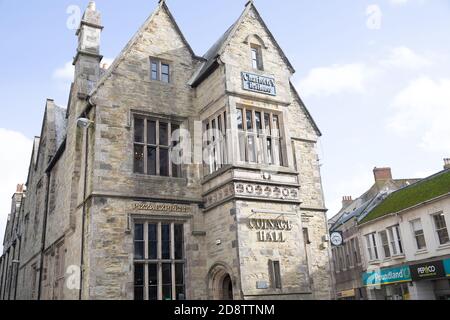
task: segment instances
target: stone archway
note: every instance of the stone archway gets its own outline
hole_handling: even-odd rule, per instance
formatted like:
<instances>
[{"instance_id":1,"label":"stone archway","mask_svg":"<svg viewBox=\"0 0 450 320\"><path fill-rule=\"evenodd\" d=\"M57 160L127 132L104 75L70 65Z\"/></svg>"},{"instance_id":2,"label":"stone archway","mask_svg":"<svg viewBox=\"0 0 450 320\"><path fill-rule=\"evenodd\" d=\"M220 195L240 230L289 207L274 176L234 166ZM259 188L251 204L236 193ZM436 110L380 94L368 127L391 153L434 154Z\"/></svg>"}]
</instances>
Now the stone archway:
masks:
<instances>
[{"instance_id":1,"label":"stone archway","mask_svg":"<svg viewBox=\"0 0 450 320\"><path fill-rule=\"evenodd\" d=\"M234 282L231 270L227 265L222 263L218 263L211 268L208 274L208 298L212 300L233 300L234 298L235 280Z\"/></svg>"}]
</instances>

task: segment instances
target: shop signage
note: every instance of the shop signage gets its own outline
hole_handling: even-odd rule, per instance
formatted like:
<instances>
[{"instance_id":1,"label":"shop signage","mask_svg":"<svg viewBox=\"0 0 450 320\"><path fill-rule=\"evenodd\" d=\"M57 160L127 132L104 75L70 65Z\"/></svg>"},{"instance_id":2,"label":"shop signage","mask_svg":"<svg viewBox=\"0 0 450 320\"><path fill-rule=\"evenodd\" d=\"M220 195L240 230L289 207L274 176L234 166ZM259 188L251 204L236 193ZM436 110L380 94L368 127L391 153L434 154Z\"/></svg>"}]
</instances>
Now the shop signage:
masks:
<instances>
[{"instance_id":1,"label":"shop signage","mask_svg":"<svg viewBox=\"0 0 450 320\"><path fill-rule=\"evenodd\" d=\"M403 266L399 267L382 269L375 270L371 272L367 272L363 274L363 285L368 287L373 286L385 285L395 283L412 281L411 274L410 270L408 266Z\"/></svg>"},{"instance_id":2,"label":"shop signage","mask_svg":"<svg viewBox=\"0 0 450 320\"><path fill-rule=\"evenodd\" d=\"M446 276L449 277L450 277L450 259L447 259L443 261L444 268Z\"/></svg>"},{"instance_id":3,"label":"shop signage","mask_svg":"<svg viewBox=\"0 0 450 320\"><path fill-rule=\"evenodd\" d=\"M251 230L257 230L257 237L259 242L277 242L282 243L286 242L285 231L291 231L293 227L290 221L286 220L278 219L249 219L248 226Z\"/></svg>"},{"instance_id":4,"label":"shop signage","mask_svg":"<svg viewBox=\"0 0 450 320\"><path fill-rule=\"evenodd\" d=\"M438 261L434 261L410 266L411 276L413 280L420 280L433 279L442 278L446 276L444 269L444 265L442 260Z\"/></svg>"},{"instance_id":5,"label":"shop signage","mask_svg":"<svg viewBox=\"0 0 450 320\"><path fill-rule=\"evenodd\" d=\"M242 72L243 89L249 91L250 91L276 96L276 92L275 79L271 77L257 75L246 72Z\"/></svg>"},{"instance_id":6,"label":"shop signage","mask_svg":"<svg viewBox=\"0 0 450 320\"><path fill-rule=\"evenodd\" d=\"M337 297L340 298L346 298L355 297L356 293L355 295L355 289L350 289L352 290L348 290L342 291L337 293Z\"/></svg>"},{"instance_id":7,"label":"shop signage","mask_svg":"<svg viewBox=\"0 0 450 320\"><path fill-rule=\"evenodd\" d=\"M181 213L186 213L191 211L190 207L186 205L168 204L143 203L135 203L133 206L133 210L144 211L164 212Z\"/></svg>"}]
</instances>

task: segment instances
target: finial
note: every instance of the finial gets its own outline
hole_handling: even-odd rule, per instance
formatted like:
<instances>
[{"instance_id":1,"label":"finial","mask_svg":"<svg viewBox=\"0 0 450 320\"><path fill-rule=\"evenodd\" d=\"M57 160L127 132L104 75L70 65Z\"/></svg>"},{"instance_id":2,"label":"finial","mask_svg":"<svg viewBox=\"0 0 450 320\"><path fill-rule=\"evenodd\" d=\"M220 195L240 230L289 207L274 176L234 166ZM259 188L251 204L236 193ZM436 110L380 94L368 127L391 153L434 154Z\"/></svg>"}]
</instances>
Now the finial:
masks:
<instances>
[{"instance_id":1,"label":"finial","mask_svg":"<svg viewBox=\"0 0 450 320\"><path fill-rule=\"evenodd\" d=\"M161 4L165 4L166 0L159 0L158 2L161 6Z\"/></svg>"},{"instance_id":2,"label":"finial","mask_svg":"<svg viewBox=\"0 0 450 320\"><path fill-rule=\"evenodd\" d=\"M88 5L88 9L92 11L96 11L96 5L95 1L90 1Z\"/></svg>"},{"instance_id":3,"label":"finial","mask_svg":"<svg viewBox=\"0 0 450 320\"><path fill-rule=\"evenodd\" d=\"M254 5L254 0L248 0L248 1L245 6L246 6L246 7L250 5Z\"/></svg>"}]
</instances>

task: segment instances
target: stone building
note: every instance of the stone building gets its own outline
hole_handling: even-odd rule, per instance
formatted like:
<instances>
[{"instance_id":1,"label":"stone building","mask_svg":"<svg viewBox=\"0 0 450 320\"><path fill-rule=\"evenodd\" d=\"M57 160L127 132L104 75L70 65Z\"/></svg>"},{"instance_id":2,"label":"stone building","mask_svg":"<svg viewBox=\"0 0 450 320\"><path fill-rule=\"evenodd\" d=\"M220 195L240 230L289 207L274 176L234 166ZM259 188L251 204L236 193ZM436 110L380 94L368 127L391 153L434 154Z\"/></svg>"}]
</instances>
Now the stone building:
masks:
<instances>
[{"instance_id":1,"label":"stone building","mask_svg":"<svg viewBox=\"0 0 450 320\"><path fill-rule=\"evenodd\" d=\"M155 11L144 23L108 69L101 68L100 34L103 28L100 14L93 2L89 4L78 31L78 48L74 60L75 74L67 109L61 109L48 99L40 139L36 139L28 177L26 201L21 206L23 229L17 281L17 299L330 299L332 295L331 269L327 222L316 145L321 134L290 80L294 69L250 0L240 17L202 58L197 56L187 42L164 1L160 1Z\"/></svg>"}]
</instances>

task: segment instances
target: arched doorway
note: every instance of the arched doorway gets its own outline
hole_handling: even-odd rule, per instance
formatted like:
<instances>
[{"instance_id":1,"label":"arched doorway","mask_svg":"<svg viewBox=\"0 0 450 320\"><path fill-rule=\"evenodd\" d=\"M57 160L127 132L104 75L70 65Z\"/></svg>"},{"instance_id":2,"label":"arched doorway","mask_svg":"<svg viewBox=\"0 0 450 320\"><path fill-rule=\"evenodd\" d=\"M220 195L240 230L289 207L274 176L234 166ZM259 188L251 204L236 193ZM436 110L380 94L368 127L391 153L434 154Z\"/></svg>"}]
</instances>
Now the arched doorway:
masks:
<instances>
[{"instance_id":1,"label":"arched doorway","mask_svg":"<svg viewBox=\"0 0 450 320\"><path fill-rule=\"evenodd\" d=\"M233 279L230 269L224 264L216 264L210 271L208 275L208 291L209 299L216 300L234 300L234 290Z\"/></svg>"},{"instance_id":2,"label":"arched doorway","mask_svg":"<svg viewBox=\"0 0 450 320\"><path fill-rule=\"evenodd\" d=\"M222 296L223 296L222 300L233 300L233 286L232 282L231 277L227 274L223 280L222 292Z\"/></svg>"}]
</instances>

